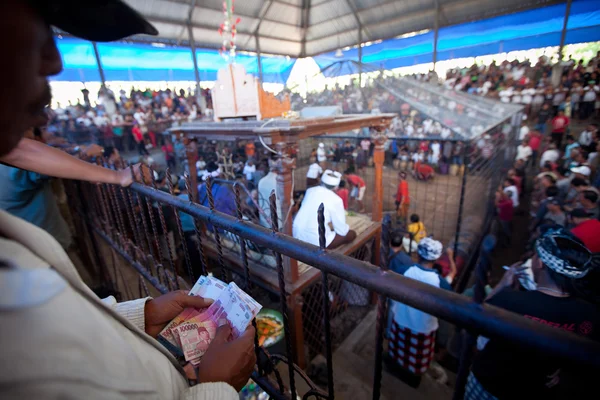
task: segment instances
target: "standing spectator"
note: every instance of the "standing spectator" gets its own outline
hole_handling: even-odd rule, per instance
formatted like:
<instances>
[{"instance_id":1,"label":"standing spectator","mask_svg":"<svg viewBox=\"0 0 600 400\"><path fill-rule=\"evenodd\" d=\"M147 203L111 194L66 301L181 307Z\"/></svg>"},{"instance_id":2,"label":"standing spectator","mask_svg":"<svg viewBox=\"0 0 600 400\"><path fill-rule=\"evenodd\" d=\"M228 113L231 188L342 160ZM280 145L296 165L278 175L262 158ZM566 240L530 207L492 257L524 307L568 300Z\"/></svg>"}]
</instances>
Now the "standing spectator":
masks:
<instances>
[{"instance_id":1,"label":"standing spectator","mask_svg":"<svg viewBox=\"0 0 600 400\"><path fill-rule=\"evenodd\" d=\"M164 154L166 162L168 168L174 170L176 166L175 153L173 145L170 139L166 139L161 149Z\"/></svg>"},{"instance_id":2,"label":"standing spectator","mask_svg":"<svg viewBox=\"0 0 600 400\"><path fill-rule=\"evenodd\" d=\"M317 150L316 158L318 163L321 165L325 165L324 164L327 160L327 156L326 154L325 147L324 143L319 143Z\"/></svg>"},{"instance_id":3,"label":"standing spectator","mask_svg":"<svg viewBox=\"0 0 600 400\"><path fill-rule=\"evenodd\" d=\"M498 217L502 231L502 235L500 239L500 243L507 246L511 244L512 228L512 223L514 212L514 208L513 203L510 197L502 190L498 190L496 193L495 204L498 213Z\"/></svg>"},{"instance_id":4,"label":"standing spectator","mask_svg":"<svg viewBox=\"0 0 600 400\"><path fill-rule=\"evenodd\" d=\"M580 135L578 141L582 148L589 152L595 151L596 145L592 146L597 138L596 137L598 129L598 124L593 123L588 125L584 131Z\"/></svg>"},{"instance_id":5,"label":"standing spectator","mask_svg":"<svg viewBox=\"0 0 600 400\"><path fill-rule=\"evenodd\" d=\"M348 208L349 192L347 188L346 187L346 182L343 180L341 180L338 188L335 192L342 200L344 205L344 209L347 210Z\"/></svg>"},{"instance_id":6,"label":"standing spectator","mask_svg":"<svg viewBox=\"0 0 600 400\"><path fill-rule=\"evenodd\" d=\"M558 225L562 227L566 227L567 218L565 213L562 208L562 204L558 198L553 198L548 201L546 205L547 211L543 218L542 224Z\"/></svg>"},{"instance_id":7,"label":"standing spectator","mask_svg":"<svg viewBox=\"0 0 600 400\"><path fill-rule=\"evenodd\" d=\"M597 191L593 188L583 190L579 195L579 203L584 210L589 214L591 218L598 219L600 218L600 211L598 203L599 196Z\"/></svg>"},{"instance_id":8,"label":"standing spectator","mask_svg":"<svg viewBox=\"0 0 600 400\"><path fill-rule=\"evenodd\" d=\"M566 159L571 159L571 154L572 150L580 146L579 144L572 135L567 135L566 140L567 140L567 144L565 148L564 157Z\"/></svg>"},{"instance_id":9,"label":"standing spectator","mask_svg":"<svg viewBox=\"0 0 600 400\"><path fill-rule=\"evenodd\" d=\"M407 305L391 300L392 323L389 332L388 355L395 364L401 368L407 383L415 387L419 385L423 374L428 370L434 357L435 337L439 326L437 318ZM424 238L418 245L419 263L397 268L398 272L404 276L443 289L452 290L448 282L433 268L434 262L442 256L443 247L441 243L430 238Z\"/></svg>"},{"instance_id":10,"label":"standing spectator","mask_svg":"<svg viewBox=\"0 0 600 400\"><path fill-rule=\"evenodd\" d=\"M532 165L536 163L537 158L542 141L543 138L540 132L536 130L530 132L528 140L529 147L530 147L532 151L532 155L531 157L532 161Z\"/></svg>"},{"instance_id":11,"label":"standing spectator","mask_svg":"<svg viewBox=\"0 0 600 400\"><path fill-rule=\"evenodd\" d=\"M544 103L541 110L539 111L538 116L537 125L536 123L535 129L540 132L544 135L546 131L546 127L547 123L551 116L551 112L550 107L548 103Z\"/></svg>"},{"instance_id":12,"label":"standing spectator","mask_svg":"<svg viewBox=\"0 0 600 400\"><path fill-rule=\"evenodd\" d=\"M307 189L311 187L317 186L319 183L319 178L323 172L322 168L319 164L315 162L310 165L306 176L306 187Z\"/></svg>"},{"instance_id":13,"label":"standing spectator","mask_svg":"<svg viewBox=\"0 0 600 400\"><path fill-rule=\"evenodd\" d=\"M135 141L137 145L139 155L144 156L144 155L149 156L149 153L145 145L144 135L141 129L140 130L140 126L136 121L132 129L132 134Z\"/></svg>"},{"instance_id":14,"label":"standing spectator","mask_svg":"<svg viewBox=\"0 0 600 400\"><path fill-rule=\"evenodd\" d=\"M560 158L560 153L557 149L556 144L552 142L548 145L548 149L542 154L540 161L540 166L544 166L548 161L554 165Z\"/></svg>"},{"instance_id":15,"label":"standing spectator","mask_svg":"<svg viewBox=\"0 0 600 400\"><path fill-rule=\"evenodd\" d=\"M552 119L552 125L551 138L554 143L556 143L557 147L560 148L562 147L563 136L564 136L566 132L570 122L568 117L564 116L564 111L559 110L557 116Z\"/></svg>"},{"instance_id":16,"label":"standing spectator","mask_svg":"<svg viewBox=\"0 0 600 400\"><path fill-rule=\"evenodd\" d=\"M520 129L519 134L519 140L522 141L526 138L530 131L529 127L527 125L527 120L523 119L525 120L522 120Z\"/></svg>"},{"instance_id":17,"label":"standing spectator","mask_svg":"<svg viewBox=\"0 0 600 400\"><path fill-rule=\"evenodd\" d=\"M586 119L593 115L594 109L598 94L600 91L600 86L598 86L597 82L593 80L589 80L587 84L583 88L583 96L581 106L581 111L580 115L581 119Z\"/></svg>"},{"instance_id":18,"label":"standing spectator","mask_svg":"<svg viewBox=\"0 0 600 400\"><path fill-rule=\"evenodd\" d=\"M390 252L389 256L388 265L389 270L400 274L404 271L409 267L414 264L411 258L407 253L403 251L403 236L401 232L395 231L392 235L390 242Z\"/></svg>"},{"instance_id":19,"label":"standing spectator","mask_svg":"<svg viewBox=\"0 0 600 400\"><path fill-rule=\"evenodd\" d=\"M414 242L418 243L427 236L427 231L424 224L420 221L420 217L416 214L412 214L410 217L410 223L407 229L412 238Z\"/></svg>"},{"instance_id":20,"label":"standing spectator","mask_svg":"<svg viewBox=\"0 0 600 400\"><path fill-rule=\"evenodd\" d=\"M269 165L269 173L258 182L258 204L262 211L259 215L261 225L267 228L271 229L270 212L270 203L269 198L272 192L277 190L277 176L278 176L275 162L271 161ZM283 226L282 224L284 216L281 209L281 201L278 195L276 197L276 204L278 212L277 212L279 220L279 226Z\"/></svg>"},{"instance_id":21,"label":"standing spectator","mask_svg":"<svg viewBox=\"0 0 600 400\"><path fill-rule=\"evenodd\" d=\"M351 193L351 199L355 199L358 203L359 207L359 213L365 212L365 207L363 201L364 196L366 189L366 185L363 179L359 175L351 174L351 170L346 170L344 173L344 179L352 185L353 189Z\"/></svg>"},{"instance_id":22,"label":"standing spectator","mask_svg":"<svg viewBox=\"0 0 600 400\"><path fill-rule=\"evenodd\" d=\"M600 221L591 217L585 209L577 208L570 212L571 219L574 226L571 230L572 233L581 240L590 251L596 253L600 252Z\"/></svg>"},{"instance_id":23,"label":"standing spectator","mask_svg":"<svg viewBox=\"0 0 600 400\"><path fill-rule=\"evenodd\" d=\"M528 139L524 139L522 142L517 148L516 160L523 160L527 162L532 154L532 150L530 146L529 147L529 143Z\"/></svg>"},{"instance_id":24,"label":"standing spectator","mask_svg":"<svg viewBox=\"0 0 600 400\"><path fill-rule=\"evenodd\" d=\"M504 180L503 185L503 192L507 194L507 195L511 200L515 209L518 208L519 204L519 192L516 186L516 182L512 179L508 178Z\"/></svg>"},{"instance_id":25,"label":"standing spectator","mask_svg":"<svg viewBox=\"0 0 600 400\"><path fill-rule=\"evenodd\" d=\"M256 167L252 159L248 159L248 160L245 164L243 171L243 173L246 179L248 186L253 185L252 183L254 179L254 175L256 171Z\"/></svg>"},{"instance_id":26,"label":"standing spectator","mask_svg":"<svg viewBox=\"0 0 600 400\"><path fill-rule=\"evenodd\" d=\"M247 159L253 159L255 155L255 145L252 141L248 141L245 145L245 154Z\"/></svg>"},{"instance_id":27,"label":"standing spectator","mask_svg":"<svg viewBox=\"0 0 600 400\"><path fill-rule=\"evenodd\" d=\"M395 200L396 210L396 218L405 223L408 215L408 211L410 204L409 188L408 183L406 179L407 177L406 172L403 171L398 174L400 181L399 181Z\"/></svg>"}]
</instances>

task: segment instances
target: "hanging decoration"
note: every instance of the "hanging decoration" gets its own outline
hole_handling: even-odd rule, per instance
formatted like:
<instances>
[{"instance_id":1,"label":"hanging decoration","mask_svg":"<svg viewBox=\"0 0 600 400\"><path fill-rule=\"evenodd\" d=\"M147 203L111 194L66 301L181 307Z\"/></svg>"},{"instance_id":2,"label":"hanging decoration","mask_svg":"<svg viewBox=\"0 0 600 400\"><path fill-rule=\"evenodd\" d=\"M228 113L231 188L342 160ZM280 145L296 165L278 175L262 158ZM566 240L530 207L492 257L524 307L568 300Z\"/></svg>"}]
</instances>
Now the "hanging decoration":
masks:
<instances>
[{"instance_id":1,"label":"hanging decoration","mask_svg":"<svg viewBox=\"0 0 600 400\"><path fill-rule=\"evenodd\" d=\"M229 62L233 62L236 54L236 40L237 26L241 20L240 18L234 19L233 13L234 13L234 0L223 0L223 12L225 18L218 31L222 38L222 46L219 53Z\"/></svg>"}]
</instances>

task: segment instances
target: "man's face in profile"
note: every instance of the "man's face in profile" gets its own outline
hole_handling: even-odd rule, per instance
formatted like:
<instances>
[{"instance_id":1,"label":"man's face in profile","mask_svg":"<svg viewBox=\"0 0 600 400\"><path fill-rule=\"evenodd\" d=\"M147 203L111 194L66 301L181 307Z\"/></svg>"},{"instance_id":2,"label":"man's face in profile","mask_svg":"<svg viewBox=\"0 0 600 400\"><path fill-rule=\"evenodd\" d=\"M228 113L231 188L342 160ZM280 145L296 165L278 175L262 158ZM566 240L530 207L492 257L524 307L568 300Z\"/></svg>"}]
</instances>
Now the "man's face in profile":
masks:
<instances>
[{"instance_id":1,"label":"man's face in profile","mask_svg":"<svg viewBox=\"0 0 600 400\"><path fill-rule=\"evenodd\" d=\"M33 126L44 124L46 120L44 109L49 103L51 98L47 77L59 73L62 69L62 60L54 42L50 27L36 11L23 0L1 0L0 5L0 52L3 56L3 60L0 64L0 76L4 78L3 89L0 93L0 156L7 154L17 145L23 136L25 131Z\"/></svg>"}]
</instances>

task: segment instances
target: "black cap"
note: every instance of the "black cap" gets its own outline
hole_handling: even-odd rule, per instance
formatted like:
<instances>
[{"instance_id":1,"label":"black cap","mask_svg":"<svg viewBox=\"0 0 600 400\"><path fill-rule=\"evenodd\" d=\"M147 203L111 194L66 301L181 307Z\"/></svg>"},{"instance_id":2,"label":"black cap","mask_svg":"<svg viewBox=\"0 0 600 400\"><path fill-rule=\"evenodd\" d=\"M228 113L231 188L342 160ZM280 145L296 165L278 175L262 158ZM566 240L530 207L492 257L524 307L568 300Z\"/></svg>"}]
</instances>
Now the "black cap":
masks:
<instances>
[{"instance_id":1,"label":"black cap","mask_svg":"<svg viewBox=\"0 0 600 400\"><path fill-rule=\"evenodd\" d=\"M136 34L158 35L157 29L152 25L139 13L121 0L33 0L32 2L49 24L77 37L91 41L106 42L121 39Z\"/></svg>"},{"instance_id":2,"label":"black cap","mask_svg":"<svg viewBox=\"0 0 600 400\"><path fill-rule=\"evenodd\" d=\"M581 208L577 208L573 210L572 210L570 214L572 218L590 218L590 216L588 212L585 209Z\"/></svg>"}]
</instances>

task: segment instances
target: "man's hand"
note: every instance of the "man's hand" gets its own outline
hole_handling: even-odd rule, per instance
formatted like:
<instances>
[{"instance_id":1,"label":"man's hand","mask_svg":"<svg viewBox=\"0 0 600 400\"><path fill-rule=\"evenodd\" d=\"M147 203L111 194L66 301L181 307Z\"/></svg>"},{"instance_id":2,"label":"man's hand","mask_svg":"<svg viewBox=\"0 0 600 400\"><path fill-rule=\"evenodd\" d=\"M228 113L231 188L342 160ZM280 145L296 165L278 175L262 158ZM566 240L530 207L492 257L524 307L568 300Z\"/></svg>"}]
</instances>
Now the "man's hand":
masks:
<instances>
[{"instance_id":1,"label":"man's hand","mask_svg":"<svg viewBox=\"0 0 600 400\"><path fill-rule=\"evenodd\" d=\"M132 168L135 175L135 181L141 182L143 177L143 182L150 185L151 181L152 175L149 167L144 164L138 163L129 168L125 168L117 171L118 179L118 183L123 187L127 187L131 185L134 181L134 177L132 175L131 168Z\"/></svg>"},{"instance_id":2,"label":"man's hand","mask_svg":"<svg viewBox=\"0 0 600 400\"><path fill-rule=\"evenodd\" d=\"M200 297L188 295L185 290L171 292L146 302L145 307L145 332L152 337L156 337L169 322L186 308L193 308L200 309L208 307L213 301L210 299L204 299Z\"/></svg>"},{"instance_id":3,"label":"man's hand","mask_svg":"<svg viewBox=\"0 0 600 400\"><path fill-rule=\"evenodd\" d=\"M253 326L249 326L243 334L238 338L228 343L226 339L230 336L231 328L227 325L223 325L217 330L216 335L202 359L198 372L198 379L200 383L215 382L225 382L234 387L236 391L240 391L247 382L253 370L256 363L256 357L254 347L254 342L255 330Z\"/></svg>"}]
</instances>

